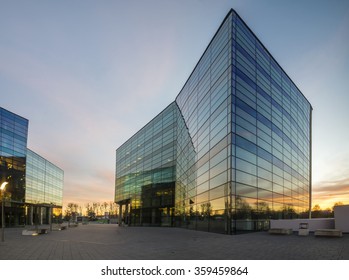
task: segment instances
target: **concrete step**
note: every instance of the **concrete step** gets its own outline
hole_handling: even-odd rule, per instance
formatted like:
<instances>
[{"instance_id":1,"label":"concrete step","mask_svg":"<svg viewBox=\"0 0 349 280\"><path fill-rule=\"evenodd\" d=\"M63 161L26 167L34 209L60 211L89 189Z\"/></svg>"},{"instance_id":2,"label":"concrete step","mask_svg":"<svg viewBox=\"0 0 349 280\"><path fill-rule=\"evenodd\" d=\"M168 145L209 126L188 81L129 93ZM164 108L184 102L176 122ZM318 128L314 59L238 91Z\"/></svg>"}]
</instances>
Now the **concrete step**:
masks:
<instances>
[{"instance_id":1,"label":"concrete step","mask_svg":"<svg viewBox=\"0 0 349 280\"><path fill-rule=\"evenodd\" d=\"M315 236L320 236L337 237L342 237L342 232L341 230L333 229L317 229L314 233Z\"/></svg>"},{"instance_id":2,"label":"concrete step","mask_svg":"<svg viewBox=\"0 0 349 280\"><path fill-rule=\"evenodd\" d=\"M269 229L269 234L287 235L291 235L293 232L293 230L288 228L273 228Z\"/></svg>"}]
</instances>

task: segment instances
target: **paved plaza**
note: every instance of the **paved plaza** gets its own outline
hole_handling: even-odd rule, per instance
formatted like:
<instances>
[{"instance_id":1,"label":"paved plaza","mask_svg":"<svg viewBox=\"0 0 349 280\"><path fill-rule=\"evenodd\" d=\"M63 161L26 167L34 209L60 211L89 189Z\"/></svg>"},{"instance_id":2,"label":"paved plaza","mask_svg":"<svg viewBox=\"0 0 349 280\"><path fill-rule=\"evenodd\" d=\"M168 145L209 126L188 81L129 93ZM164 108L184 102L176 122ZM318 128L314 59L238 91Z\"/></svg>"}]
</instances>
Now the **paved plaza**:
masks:
<instances>
[{"instance_id":1,"label":"paved plaza","mask_svg":"<svg viewBox=\"0 0 349 280\"><path fill-rule=\"evenodd\" d=\"M88 224L60 231L55 231L36 236L21 236L22 229L5 228L5 242L0 243L0 259L11 260L51 260L137 260L141 259L154 260L160 259L167 260L223 259L256 260L312 260L318 259L331 260L349 260L349 234L344 234L343 238L328 238L311 236L302 237L295 234L287 236L270 235L266 232L260 232L237 235L226 235L175 228L141 227L121 227L111 224Z\"/></svg>"}]
</instances>

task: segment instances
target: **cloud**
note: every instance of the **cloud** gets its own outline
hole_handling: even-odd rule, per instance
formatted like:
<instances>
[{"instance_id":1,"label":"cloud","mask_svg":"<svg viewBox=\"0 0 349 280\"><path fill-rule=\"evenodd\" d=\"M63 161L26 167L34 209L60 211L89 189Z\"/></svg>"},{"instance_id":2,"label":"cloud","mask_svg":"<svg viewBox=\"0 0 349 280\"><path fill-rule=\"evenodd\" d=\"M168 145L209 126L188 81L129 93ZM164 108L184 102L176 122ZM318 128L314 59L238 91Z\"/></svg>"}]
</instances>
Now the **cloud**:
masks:
<instances>
[{"instance_id":1,"label":"cloud","mask_svg":"<svg viewBox=\"0 0 349 280\"><path fill-rule=\"evenodd\" d=\"M71 202L81 203L92 202L113 201L114 197L114 172L112 171L100 170L96 172L98 174L85 174L85 179L81 181L81 174L72 178L67 179L65 183L64 192L64 204Z\"/></svg>"},{"instance_id":2,"label":"cloud","mask_svg":"<svg viewBox=\"0 0 349 280\"><path fill-rule=\"evenodd\" d=\"M345 204L349 204L349 177L343 179L335 181L324 181L317 184L313 186L312 195L313 205L318 204L326 206L324 207L329 207L333 206L337 202L342 202Z\"/></svg>"},{"instance_id":3,"label":"cloud","mask_svg":"<svg viewBox=\"0 0 349 280\"><path fill-rule=\"evenodd\" d=\"M319 185L323 185L327 182L338 182L346 179L349 173L349 165L347 164L349 156L348 144L343 142L344 146L339 143L335 137L330 140L326 141L323 138L321 134L316 134L313 138L316 143L318 144L314 144L313 151L313 183L315 186ZM328 143L336 143L336 145L330 144Z\"/></svg>"}]
</instances>

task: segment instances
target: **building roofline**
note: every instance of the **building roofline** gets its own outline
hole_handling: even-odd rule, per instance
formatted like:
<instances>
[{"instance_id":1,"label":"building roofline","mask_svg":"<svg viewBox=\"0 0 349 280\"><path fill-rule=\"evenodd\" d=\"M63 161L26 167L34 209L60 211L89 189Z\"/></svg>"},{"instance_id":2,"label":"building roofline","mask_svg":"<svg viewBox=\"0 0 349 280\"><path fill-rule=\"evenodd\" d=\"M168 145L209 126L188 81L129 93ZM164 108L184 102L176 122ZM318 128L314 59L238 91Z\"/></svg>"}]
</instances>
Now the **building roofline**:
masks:
<instances>
[{"instance_id":1,"label":"building roofline","mask_svg":"<svg viewBox=\"0 0 349 280\"><path fill-rule=\"evenodd\" d=\"M252 34L254 37L263 48L268 54L270 57L272 59L288 78L308 103L310 105L310 109L313 110L313 108L310 102L309 101L295 83L289 76L287 73L280 65L274 57L256 35L245 22L235 10L231 8L223 20L202 54L199 59L192 71L179 92L175 98L175 100L173 101L165 108L155 116L127 140L116 149L116 151L119 149L128 142L139 132L143 129L152 121L165 110L174 102L178 105L178 104L177 100L183 90L198 66L201 60L210 46L213 41L223 25L230 15L236 15L242 22Z\"/></svg>"},{"instance_id":2,"label":"building roofline","mask_svg":"<svg viewBox=\"0 0 349 280\"><path fill-rule=\"evenodd\" d=\"M242 22L252 34L254 37L258 42L264 49L267 52L271 59L272 59L288 78L309 104L312 111L314 109L313 108L311 104L304 94L303 93L298 87L295 82L291 79L285 70L281 66L274 57L256 35L250 28L237 12L233 9L231 8L225 17L217 30L208 44L206 48L193 69L188 78L179 92L176 97L175 100L177 103L177 99L188 82L193 74L204 55L213 41L219 31L229 16L232 14L236 15Z\"/></svg>"},{"instance_id":3,"label":"building roofline","mask_svg":"<svg viewBox=\"0 0 349 280\"><path fill-rule=\"evenodd\" d=\"M39 154L28 148L26 149L38 156L45 160L47 162L48 162L56 167L62 171L64 175L64 170L55 164L45 158Z\"/></svg>"},{"instance_id":4,"label":"building roofline","mask_svg":"<svg viewBox=\"0 0 349 280\"><path fill-rule=\"evenodd\" d=\"M177 95L175 99L176 103L179 96L183 90L193 74L200 62L203 57L213 41L223 25L228 18L231 14L236 13L233 9L230 9L229 11L221 23L211 39L208 44L204 51L200 57L198 61L190 74L188 78L185 82L183 86Z\"/></svg>"},{"instance_id":5,"label":"building roofline","mask_svg":"<svg viewBox=\"0 0 349 280\"><path fill-rule=\"evenodd\" d=\"M220 29L226 20L230 15L231 13L236 12L232 9L230 9L230 10L227 14L217 30L212 38L201 56L190 74L183 86L173 101L165 108L155 116L146 124L135 133L127 140L116 149L116 151L119 149L133 138L137 133L143 129L152 121L165 110L173 103L176 103L177 107L178 107L177 99L180 94L191 77L193 73L197 67L200 61L209 47L211 43L214 39Z\"/></svg>"},{"instance_id":6,"label":"building roofline","mask_svg":"<svg viewBox=\"0 0 349 280\"><path fill-rule=\"evenodd\" d=\"M297 89L302 95L309 104L311 109L312 111L313 109L313 108L311 104L304 94L303 93L298 87L295 82L291 79L287 73L274 57L256 35L250 28L237 12L235 10L231 9L230 12L234 12L237 17L239 18L252 34L255 38L260 44L264 49L277 65L283 72Z\"/></svg>"},{"instance_id":7,"label":"building roofline","mask_svg":"<svg viewBox=\"0 0 349 280\"><path fill-rule=\"evenodd\" d=\"M29 120L28 119L13 112L9 110L2 107L0 107L0 110L3 110L16 116L27 121L29 124Z\"/></svg>"},{"instance_id":8,"label":"building roofline","mask_svg":"<svg viewBox=\"0 0 349 280\"><path fill-rule=\"evenodd\" d=\"M130 137L118 147L115 151L119 150L121 148L134 137L150 123L161 114L167 109L174 103L175 103L177 102L173 101L168 105L155 116L149 121Z\"/></svg>"}]
</instances>

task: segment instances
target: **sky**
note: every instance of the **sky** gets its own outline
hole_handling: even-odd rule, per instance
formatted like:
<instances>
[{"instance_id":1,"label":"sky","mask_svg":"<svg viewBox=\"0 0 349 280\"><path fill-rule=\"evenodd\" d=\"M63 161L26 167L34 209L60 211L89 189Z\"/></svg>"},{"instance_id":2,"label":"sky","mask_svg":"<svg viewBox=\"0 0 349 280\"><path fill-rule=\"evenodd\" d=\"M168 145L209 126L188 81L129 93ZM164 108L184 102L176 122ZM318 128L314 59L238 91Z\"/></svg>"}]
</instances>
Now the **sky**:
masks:
<instances>
[{"instance_id":1,"label":"sky","mask_svg":"<svg viewBox=\"0 0 349 280\"><path fill-rule=\"evenodd\" d=\"M114 201L115 150L175 99L222 21L231 8L239 14L311 103L313 107L313 205L318 204L323 208L330 207L336 202L349 203L349 5L349 1L329 0L282 1L274 0L229 0L171 0L37 1L10 1L0 0L0 106L29 120L28 147L64 170L65 174L63 200L64 204L74 202L83 205L89 202Z\"/></svg>"}]
</instances>

